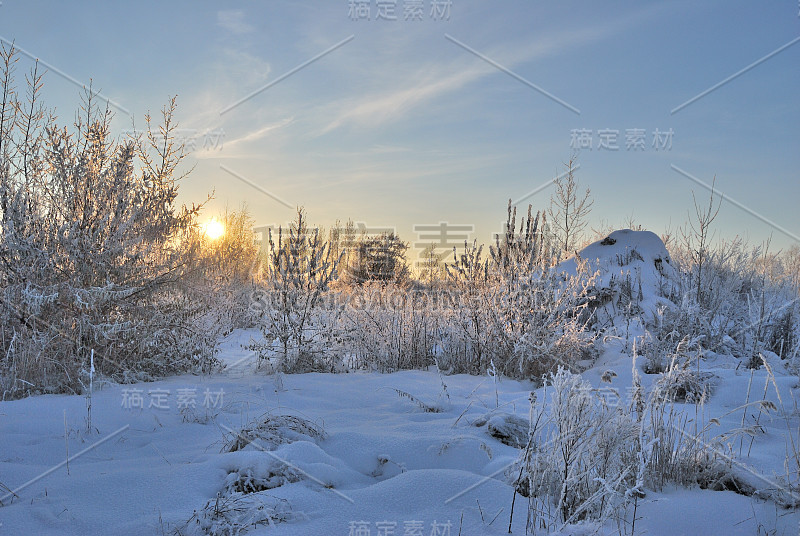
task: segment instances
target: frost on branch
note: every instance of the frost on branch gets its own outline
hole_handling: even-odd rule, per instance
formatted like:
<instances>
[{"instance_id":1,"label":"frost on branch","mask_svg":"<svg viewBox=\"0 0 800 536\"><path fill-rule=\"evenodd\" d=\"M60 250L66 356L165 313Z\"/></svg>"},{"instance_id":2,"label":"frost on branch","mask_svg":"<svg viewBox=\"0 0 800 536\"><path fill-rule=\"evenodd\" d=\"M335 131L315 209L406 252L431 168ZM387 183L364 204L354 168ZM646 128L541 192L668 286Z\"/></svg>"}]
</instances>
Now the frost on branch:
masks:
<instances>
[{"instance_id":1,"label":"frost on branch","mask_svg":"<svg viewBox=\"0 0 800 536\"><path fill-rule=\"evenodd\" d=\"M199 207L176 207L182 147L175 144L174 98L162 110L159 127L146 116L146 134L141 138L116 140L110 135L112 114L99 104L92 89L87 90L73 126L60 126L41 102L42 77L37 64L28 77L26 97L22 100L14 87L15 52L4 48L0 52L0 275L2 286L0 306L0 340L4 341L0 361L0 397L7 398L38 392L81 391L80 372L87 367L90 351L95 350L97 373L125 381L209 366L213 357L213 333L197 330L193 324L198 308L184 283L193 270L197 243L190 238Z\"/></svg>"}]
</instances>

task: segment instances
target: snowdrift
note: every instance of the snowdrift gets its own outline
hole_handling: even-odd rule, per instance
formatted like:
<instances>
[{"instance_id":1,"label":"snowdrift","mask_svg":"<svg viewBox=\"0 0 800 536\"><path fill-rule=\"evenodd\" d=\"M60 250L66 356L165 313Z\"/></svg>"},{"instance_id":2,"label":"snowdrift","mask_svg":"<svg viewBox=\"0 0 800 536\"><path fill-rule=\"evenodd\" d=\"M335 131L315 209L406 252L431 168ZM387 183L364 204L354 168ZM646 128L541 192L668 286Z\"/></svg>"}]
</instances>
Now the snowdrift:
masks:
<instances>
[{"instance_id":1,"label":"snowdrift","mask_svg":"<svg viewBox=\"0 0 800 536\"><path fill-rule=\"evenodd\" d=\"M599 307L611 304L617 310L630 306L635 307L642 311L653 311L660 306L675 306L667 297L676 286L678 273L672 264L671 257L662 240L654 232L625 229L616 231L584 248L574 256L560 263L556 269L573 277L578 271L578 263L587 262L590 272L600 272L593 294L596 300L593 307Z\"/></svg>"}]
</instances>

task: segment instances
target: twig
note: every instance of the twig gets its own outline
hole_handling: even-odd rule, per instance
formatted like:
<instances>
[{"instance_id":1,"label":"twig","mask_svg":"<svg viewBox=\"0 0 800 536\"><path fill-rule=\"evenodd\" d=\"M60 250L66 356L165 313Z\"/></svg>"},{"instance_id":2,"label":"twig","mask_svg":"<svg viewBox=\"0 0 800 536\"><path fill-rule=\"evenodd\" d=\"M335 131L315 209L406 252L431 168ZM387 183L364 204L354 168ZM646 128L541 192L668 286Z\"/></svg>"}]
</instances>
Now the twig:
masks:
<instances>
[{"instance_id":1,"label":"twig","mask_svg":"<svg viewBox=\"0 0 800 536\"><path fill-rule=\"evenodd\" d=\"M747 405L749 404L749 400L751 389L754 372L754 369L750 369L751 371L750 378L748 383L748 387L745 404L743 411L741 424L741 428L744 429L746 415L747 409ZM743 436L740 436L740 442L739 457L741 457L742 451L743 440Z\"/></svg>"},{"instance_id":2,"label":"twig","mask_svg":"<svg viewBox=\"0 0 800 536\"><path fill-rule=\"evenodd\" d=\"M474 401L470 401L468 405L455 421L451 427L452 428L454 428L460 420L466 413L470 408L473 402Z\"/></svg>"},{"instance_id":3,"label":"twig","mask_svg":"<svg viewBox=\"0 0 800 536\"><path fill-rule=\"evenodd\" d=\"M89 368L90 382L89 391L87 399L87 433L91 433L92 423L92 408L93 386L93 378L95 370L94 363L94 350L92 348L90 358L90 370Z\"/></svg>"},{"instance_id":4,"label":"twig","mask_svg":"<svg viewBox=\"0 0 800 536\"><path fill-rule=\"evenodd\" d=\"M69 466L69 461L68 438L68 434L66 414L66 408L63 412L64 418L65 439L66 459L66 464L67 474L70 475Z\"/></svg>"},{"instance_id":5,"label":"twig","mask_svg":"<svg viewBox=\"0 0 800 536\"><path fill-rule=\"evenodd\" d=\"M157 447L152 443L150 444L153 448L161 457L161 458L171 466L171 464L169 461Z\"/></svg>"},{"instance_id":6,"label":"twig","mask_svg":"<svg viewBox=\"0 0 800 536\"><path fill-rule=\"evenodd\" d=\"M20 498L13 490L1 482L0 483L0 487L9 493L7 494L17 498L18 499ZM0 502L0 506L4 506L1 500Z\"/></svg>"},{"instance_id":7,"label":"twig","mask_svg":"<svg viewBox=\"0 0 800 536\"><path fill-rule=\"evenodd\" d=\"M515 484L514 488L514 492L512 498L512 502L509 520L508 533L511 534L512 532L513 513L517 491L517 488Z\"/></svg>"},{"instance_id":8,"label":"twig","mask_svg":"<svg viewBox=\"0 0 800 536\"><path fill-rule=\"evenodd\" d=\"M768 390L769 382L769 371L765 380L764 392L761 400L766 400ZM755 425L758 426L760 421L760 419L762 412L762 405L759 405L759 412L756 418ZM750 454L755 437L754 434L751 438L748 450L748 458Z\"/></svg>"}]
</instances>

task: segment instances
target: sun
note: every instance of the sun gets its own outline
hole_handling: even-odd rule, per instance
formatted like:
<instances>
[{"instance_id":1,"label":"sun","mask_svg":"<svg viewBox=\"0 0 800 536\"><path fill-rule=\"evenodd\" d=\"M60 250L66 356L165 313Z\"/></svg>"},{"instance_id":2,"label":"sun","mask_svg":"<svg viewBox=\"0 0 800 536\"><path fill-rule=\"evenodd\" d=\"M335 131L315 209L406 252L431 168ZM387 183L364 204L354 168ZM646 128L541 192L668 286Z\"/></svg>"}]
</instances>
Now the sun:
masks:
<instances>
[{"instance_id":1,"label":"sun","mask_svg":"<svg viewBox=\"0 0 800 536\"><path fill-rule=\"evenodd\" d=\"M204 225L204 234L211 240L216 240L222 237L225 233L225 227L223 223L215 219L212 219Z\"/></svg>"}]
</instances>

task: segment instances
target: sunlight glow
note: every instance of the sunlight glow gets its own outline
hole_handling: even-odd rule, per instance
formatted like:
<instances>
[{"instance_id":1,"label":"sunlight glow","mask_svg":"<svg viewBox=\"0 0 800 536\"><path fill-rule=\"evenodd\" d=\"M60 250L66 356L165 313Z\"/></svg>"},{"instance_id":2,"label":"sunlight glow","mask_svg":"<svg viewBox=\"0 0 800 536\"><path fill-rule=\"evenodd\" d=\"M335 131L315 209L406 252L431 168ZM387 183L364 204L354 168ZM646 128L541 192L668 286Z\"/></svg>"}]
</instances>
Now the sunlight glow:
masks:
<instances>
[{"instance_id":1,"label":"sunlight glow","mask_svg":"<svg viewBox=\"0 0 800 536\"><path fill-rule=\"evenodd\" d=\"M216 240L222 237L225 233L225 227L223 223L215 219L212 219L204 225L204 234L211 240Z\"/></svg>"}]
</instances>

